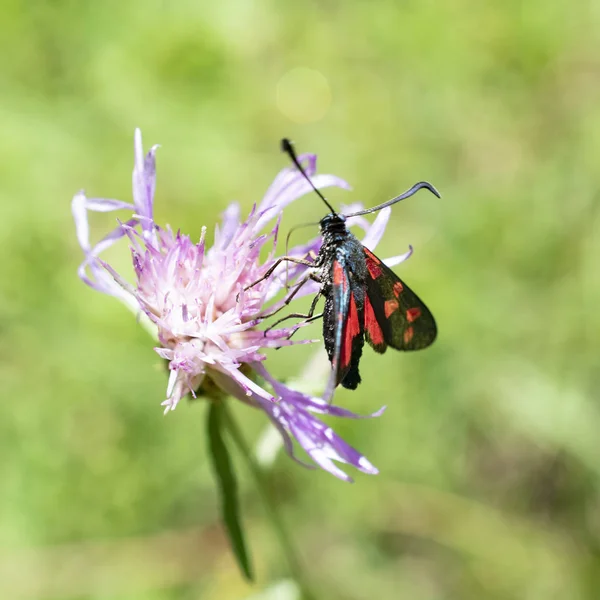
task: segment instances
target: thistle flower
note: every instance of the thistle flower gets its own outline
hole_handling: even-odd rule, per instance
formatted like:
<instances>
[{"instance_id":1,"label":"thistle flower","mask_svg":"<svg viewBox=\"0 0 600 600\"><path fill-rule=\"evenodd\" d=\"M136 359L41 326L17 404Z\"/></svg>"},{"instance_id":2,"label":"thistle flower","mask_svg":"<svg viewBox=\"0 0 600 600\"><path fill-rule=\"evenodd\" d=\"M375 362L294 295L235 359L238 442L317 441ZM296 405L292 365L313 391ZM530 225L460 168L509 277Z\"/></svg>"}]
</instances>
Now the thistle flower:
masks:
<instances>
[{"instance_id":1,"label":"thistle flower","mask_svg":"<svg viewBox=\"0 0 600 600\"><path fill-rule=\"evenodd\" d=\"M294 459L293 438L317 465L343 480L352 481L333 461L349 464L365 473L376 474L377 470L367 459L341 439L333 430L314 415L319 414L358 419L354 413L289 388L272 377L265 367L265 350L311 341L288 339L297 326L273 329L267 332L260 328L262 317L282 305L282 301L271 303L288 282L298 281L308 266L281 263L272 275L245 291L246 287L260 280L274 264L280 214L285 206L312 189L297 170L288 167L279 173L260 204L254 206L246 219L241 222L239 205L231 204L225 211L221 227L216 226L213 247L206 247L204 226L196 243L189 236L157 225L153 219L156 145L144 157L140 130L136 130L134 138L133 203L101 198L89 198L81 191L74 196L72 206L78 240L86 256L78 271L81 279L95 290L117 297L142 318L159 343L155 350L168 364L170 373L164 405L165 413L174 410L181 398L189 393L193 396L207 378L228 394L266 413L282 436L286 450ZM125 236L129 241L135 278L132 285L99 256L103 251ZM88 212L130 211L130 216L95 245L90 244ZM365 244L372 249L381 238L390 212L382 210L372 226L361 217L349 220L366 231ZM331 175L316 175L316 155L301 156L307 171L316 187L336 186L349 189L347 182ZM293 248L287 255L306 259L318 251L321 241L317 237L306 245ZM254 372L272 388L272 393L252 377ZM305 285L298 297L315 291L311 285ZM271 248L265 260L260 259L261 250L267 245ZM408 257L409 253L391 260L391 265ZM275 220L266 234L262 231ZM382 410L367 416L378 416Z\"/></svg>"}]
</instances>

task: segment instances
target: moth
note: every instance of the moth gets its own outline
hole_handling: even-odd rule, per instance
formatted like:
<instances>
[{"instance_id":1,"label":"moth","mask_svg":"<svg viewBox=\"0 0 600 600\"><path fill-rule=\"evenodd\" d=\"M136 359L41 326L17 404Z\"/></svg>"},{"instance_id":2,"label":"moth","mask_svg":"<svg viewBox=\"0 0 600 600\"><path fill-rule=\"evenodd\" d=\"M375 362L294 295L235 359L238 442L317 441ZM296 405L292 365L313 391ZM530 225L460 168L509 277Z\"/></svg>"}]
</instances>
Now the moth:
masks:
<instances>
[{"instance_id":1,"label":"moth","mask_svg":"<svg viewBox=\"0 0 600 600\"><path fill-rule=\"evenodd\" d=\"M270 276L282 261L303 264L310 267L305 277L296 284L284 302L286 306L306 282L313 280L321 284L307 314L292 313L276 321L269 329L290 318L302 318L307 322L323 317L323 340L333 370L323 398L329 401L338 385L355 390L361 381L359 366L365 340L377 353L384 353L388 347L403 351L421 350L432 344L437 334L437 327L433 316L424 303L400 278L350 232L346 225L346 218L373 213L408 198L421 189L426 189L440 198L436 189L428 182L419 182L399 196L372 208L345 215L338 213L314 185L300 163L289 139L282 139L281 147L330 211L319 223L322 239L322 244L314 262L287 256L279 258L260 281ZM314 314L320 297L325 297L323 313ZM245 288L253 287L258 281Z\"/></svg>"}]
</instances>

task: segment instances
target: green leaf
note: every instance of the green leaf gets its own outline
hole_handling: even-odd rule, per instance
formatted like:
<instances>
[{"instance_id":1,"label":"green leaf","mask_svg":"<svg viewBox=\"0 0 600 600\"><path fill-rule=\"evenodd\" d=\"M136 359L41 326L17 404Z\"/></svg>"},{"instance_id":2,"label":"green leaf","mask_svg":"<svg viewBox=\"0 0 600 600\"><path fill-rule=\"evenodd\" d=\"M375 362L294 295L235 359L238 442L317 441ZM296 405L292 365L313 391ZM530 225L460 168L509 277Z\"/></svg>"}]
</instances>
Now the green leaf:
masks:
<instances>
[{"instance_id":1,"label":"green leaf","mask_svg":"<svg viewBox=\"0 0 600 600\"><path fill-rule=\"evenodd\" d=\"M223 437L224 422L223 413L224 408L221 402L210 402L208 418L208 428L209 448L213 466L220 492L222 517L234 554L243 573L247 580L253 581L254 577L251 562L247 550L241 523L237 487L237 483L230 456Z\"/></svg>"}]
</instances>

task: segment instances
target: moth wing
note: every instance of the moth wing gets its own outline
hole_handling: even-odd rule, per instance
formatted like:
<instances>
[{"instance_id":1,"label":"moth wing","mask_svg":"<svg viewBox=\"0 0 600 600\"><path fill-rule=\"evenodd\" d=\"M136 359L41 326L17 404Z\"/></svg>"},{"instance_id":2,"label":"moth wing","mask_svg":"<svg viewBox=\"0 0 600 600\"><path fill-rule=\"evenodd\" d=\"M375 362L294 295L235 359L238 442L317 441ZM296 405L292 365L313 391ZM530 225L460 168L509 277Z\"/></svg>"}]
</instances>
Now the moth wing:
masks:
<instances>
[{"instance_id":1,"label":"moth wing","mask_svg":"<svg viewBox=\"0 0 600 600\"><path fill-rule=\"evenodd\" d=\"M427 307L411 289L388 267L368 249L364 248L368 273L364 312L364 327L367 341L377 352L384 353L388 346L398 350L411 351L425 348L433 343L437 334L437 327L433 316Z\"/></svg>"},{"instance_id":2,"label":"moth wing","mask_svg":"<svg viewBox=\"0 0 600 600\"><path fill-rule=\"evenodd\" d=\"M332 366L332 370L325 393L324 398L329 401L333 395L334 388L341 383L346 387L354 390L360 381L358 373L358 362L362 349L364 326L361 303L357 302L353 288L352 276L347 266L345 256L342 252L337 252L331 266L332 292L326 300L324 315L324 332L325 344Z\"/></svg>"}]
</instances>

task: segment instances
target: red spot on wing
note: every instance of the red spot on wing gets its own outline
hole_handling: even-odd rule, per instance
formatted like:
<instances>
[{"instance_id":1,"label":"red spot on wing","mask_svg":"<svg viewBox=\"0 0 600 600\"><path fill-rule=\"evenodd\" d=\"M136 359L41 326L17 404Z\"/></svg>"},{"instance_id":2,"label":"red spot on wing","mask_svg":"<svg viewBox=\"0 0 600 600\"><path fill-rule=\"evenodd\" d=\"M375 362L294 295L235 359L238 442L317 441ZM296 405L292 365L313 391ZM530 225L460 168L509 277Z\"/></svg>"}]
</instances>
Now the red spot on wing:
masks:
<instances>
[{"instance_id":1,"label":"red spot on wing","mask_svg":"<svg viewBox=\"0 0 600 600\"><path fill-rule=\"evenodd\" d=\"M393 288L393 292L396 297L397 299L403 290L403 285L400 281L396 281L394 284Z\"/></svg>"},{"instance_id":2,"label":"red spot on wing","mask_svg":"<svg viewBox=\"0 0 600 600\"><path fill-rule=\"evenodd\" d=\"M386 318L389 318L390 315L398 309L399 305L398 301L393 299L391 300L386 300L384 306L384 310Z\"/></svg>"},{"instance_id":3,"label":"red spot on wing","mask_svg":"<svg viewBox=\"0 0 600 600\"><path fill-rule=\"evenodd\" d=\"M384 343L384 339L382 330L377 320L372 306L368 296L365 299L364 316L365 314L365 328L368 333L372 343L376 346L380 345Z\"/></svg>"},{"instance_id":4,"label":"red spot on wing","mask_svg":"<svg viewBox=\"0 0 600 600\"><path fill-rule=\"evenodd\" d=\"M411 341L414 335L414 330L412 326L409 326L404 332L403 339L404 337L404 343L407 344Z\"/></svg>"},{"instance_id":5,"label":"red spot on wing","mask_svg":"<svg viewBox=\"0 0 600 600\"><path fill-rule=\"evenodd\" d=\"M381 276L382 272L381 261L372 253L365 247L364 250L366 258L366 262L368 270L372 278L376 279Z\"/></svg>"},{"instance_id":6,"label":"red spot on wing","mask_svg":"<svg viewBox=\"0 0 600 600\"><path fill-rule=\"evenodd\" d=\"M406 311L406 316L409 323L411 323L421 316L421 309L417 307L413 307L415 308L411 308Z\"/></svg>"},{"instance_id":7,"label":"red spot on wing","mask_svg":"<svg viewBox=\"0 0 600 600\"><path fill-rule=\"evenodd\" d=\"M341 264L336 260L333 265L333 283L336 285L344 285L345 290L345 283L346 279L345 275L344 270Z\"/></svg>"},{"instance_id":8,"label":"red spot on wing","mask_svg":"<svg viewBox=\"0 0 600 600\"><path fill-rule=\"evenodd\" d=\"M354 295L352 294L350 298L348 313L344 335L342 342L342 347L340 357L341 368L347 367L350 362L352 351L353 340L361 331Z\"/></svg>"}]
</instances>

